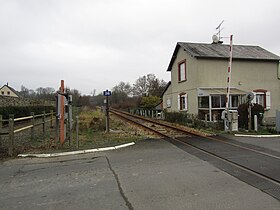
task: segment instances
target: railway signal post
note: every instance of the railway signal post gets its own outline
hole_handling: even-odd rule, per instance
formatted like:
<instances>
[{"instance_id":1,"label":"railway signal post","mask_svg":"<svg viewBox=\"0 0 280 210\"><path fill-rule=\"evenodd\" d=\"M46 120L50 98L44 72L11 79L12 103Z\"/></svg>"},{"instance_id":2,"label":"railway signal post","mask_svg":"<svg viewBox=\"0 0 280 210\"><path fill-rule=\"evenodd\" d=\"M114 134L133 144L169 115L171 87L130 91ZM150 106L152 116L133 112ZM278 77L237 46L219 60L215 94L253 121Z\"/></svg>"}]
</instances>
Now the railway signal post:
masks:
<instances>
[{"instance_id":1,"label":"railway signal post","mask_svg":"<svg viewBox=\"0 0 280 210\"><path fill-rule=\"evenodd\" d=\"M112 91L106 90L102 92L104 93L102 94L106 97L105 101L106 107L106 133L110 132L109 131L109 95L110 97L112 93L110 92Z\"/></svg>"},{"instance_id":2,"label":"railway signal post","mask_svg":"<svg viewBox=\"0 0 280 210\"><path fill-rule=\"evenodd\" d=\"M57 124L58 122L59 126L57 129L57 134L59 138L61 146L62 145L63 145L66 139L67 132L67 128L68 126L69 135L68 133L69 140L69 144L73 143L72 142L72 95L71 95L67 92L65 92L64 87L64 80L61 80L61 86L59 91L57 92L56 97L56 102Z\"/></svg>"}]
</instances>

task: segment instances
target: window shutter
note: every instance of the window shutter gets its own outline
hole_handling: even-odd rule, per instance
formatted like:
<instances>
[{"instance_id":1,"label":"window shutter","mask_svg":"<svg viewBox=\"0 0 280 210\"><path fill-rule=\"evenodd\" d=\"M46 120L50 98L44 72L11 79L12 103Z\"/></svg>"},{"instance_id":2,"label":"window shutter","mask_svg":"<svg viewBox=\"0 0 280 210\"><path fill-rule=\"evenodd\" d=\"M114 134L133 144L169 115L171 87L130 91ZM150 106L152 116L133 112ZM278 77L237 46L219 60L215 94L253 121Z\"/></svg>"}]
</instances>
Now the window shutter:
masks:
<instances>
[{"instance_id":1,"label":"window shutter","mask_svg":"<svg viewBox=\"0 0 280 210\"><path fill-rule=\"evenodd\" d=\"M181 107L180 104L180 95L178 95L178 109L179 111Z\"/></svg>"},{"instance_id":2,"label":"window shutter","mask_svg":"<svg viewBox=\"0 0 280 210\"><path fill-rule=\"evenodd\" d=\"M253 97L252 103L255 104L256 102L256 92L252 92L254 95L254 99Z\"/></svg>"},{"instance_id":3,"label":"window shutter","mask_svg":"<svg viewBox=\"0 0 280 210\"><path fill-rule=\"evenodd\" d=\"M187 112L188 108L188 94L186 94L184 95L185 99L185 109Z\"/></svg>"},{"instance_id":4,"label":"window shutter","mask_svg":"<svg viewBox=\"0 0 280 210\"><path fill-rule=\"evenodd\" d=\"M271 107L271 101L270 92L266 92L266 108L268 111Z\"/></svg>"}]
</instances>

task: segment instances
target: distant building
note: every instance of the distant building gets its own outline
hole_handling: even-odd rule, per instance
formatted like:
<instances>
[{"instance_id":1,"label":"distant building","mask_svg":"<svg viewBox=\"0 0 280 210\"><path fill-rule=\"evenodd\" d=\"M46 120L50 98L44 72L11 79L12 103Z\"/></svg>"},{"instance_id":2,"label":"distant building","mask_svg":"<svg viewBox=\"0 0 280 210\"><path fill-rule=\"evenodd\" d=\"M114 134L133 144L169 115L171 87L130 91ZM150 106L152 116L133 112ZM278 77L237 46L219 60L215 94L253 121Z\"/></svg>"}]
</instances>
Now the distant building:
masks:
<instances>
[{"instance_id":1,"label":"distant building","mask_svg":"<svg viewBox=\"0 0 280 210\"><path fill-rule=\"evenodd\" d=\"M171 81L167 86L162 96L163 102L163 108L169 111L174 111L185 112L198 115L200 119L208 121L215 121L221 119L221 112L225 110L226 104L227 71L229 54L229 45L219 44L190 43L178 42L171 58L167 71L171 72ZM236 109L242 102L246 93L253 92L255 97L253 103L261 104L265 109L264 118L268 121L275 119L276 110L280 108L280 70L279 63L280 57L258 46L233 45L233 57L231 83L231 88L229 102L230 109Z\"/></svg>"},{"instance_id":2,"label":"distant building","mask_svg":"<svg viewBox=\"0 0 280 210\"><path fill-rule=\"evenodd\" d=\"M7 84L2 86L0 89L0 94L1 96L16 97L18 98L19 96L18 92L14 89L12 87L8 86L8 82Z\"/></svg>"}]
</instances>

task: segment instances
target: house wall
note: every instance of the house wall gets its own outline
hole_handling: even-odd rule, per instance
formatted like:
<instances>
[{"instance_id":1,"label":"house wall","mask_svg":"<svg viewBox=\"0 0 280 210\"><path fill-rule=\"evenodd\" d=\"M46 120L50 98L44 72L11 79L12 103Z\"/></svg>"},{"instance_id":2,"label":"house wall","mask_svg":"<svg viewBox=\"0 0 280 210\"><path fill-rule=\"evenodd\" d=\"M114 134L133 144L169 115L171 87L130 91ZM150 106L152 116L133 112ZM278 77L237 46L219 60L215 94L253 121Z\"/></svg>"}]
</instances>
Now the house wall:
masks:
<instances>
[{"instance_id":1,"label":"house wall","mask_svg":"<svg viewBox=\"0 0 280 210\"><path fill-rule=\"evenodd\" d=\"M280 96L279 92L280 88L280 81L277 76L278 62L255 61L251 61L233 60L232 67L231 86L246 92L251 92L257 89L263 89L269 91L271 94L271 109L266 111L264 117L268 118L275 117L276 109L280 109ZM198 87L227 87L227 72L228 60L220 60L198 59Z\"/></svg>"},{"instance_id":2,"label":"house wall","mask_svg":"<svg viewBox=\"0 0 280 210\"><path fill-rule=\"evenodd\" d=\"M177 54L177 58L175 60L172 67L171 74L172 97L172 104L171 111L178 111L178 95L183 92L188 94L188 112L191 113L197 113L197 83L196 85L197 77L197 59L193 57L188 54L181 48L180 48ZM185 58L186 60L186 71L187 79L186 81L178 82L178 63L184 60Z\"/></svg>"},{"instance_id":3,"label":"house wall","mask_svg":"<svg viewBox=\"0 0 280 210\"><path fill-rule=\"evenodd\" d=\"M172 84L170 85L169 86L165 92L162 99L163 99L163 104L162 102L163 108L164 109L169 112L173 110L171 108L173 104L172 93ZM168 107L167 102L167 100L170 100L171 104L171 107Z\"/></svg>"},{"instance_id":4,"label":"house wall","mask_svg":"<svg viewBox=\"0 0 280 210\"><path fill-rule=\"evenodd\" d=\"M172 107L167 110L178 111L178 95L183 92L188 93L188 113L197 114L198 110L197 88L202 87L227 87L227 74L228 60L222 60L198 59L191 56L180 47L177 56L173 64L171 72L171 79L170 92L166 91L163 97L164 103L162 108L166 108L166 97L172 97ZM257 61L233 60L232 67L231 87L234 87L243 91L250 92L256 89L265 89L271 93L271 109L266 111L264 117L269 120L269 118L274 118L277 109L280 110L280 96L279 92L280 88L280 81L278 78L278 62ZM178 82L178 63L185 59L186 59L187 81Z\"/></svg>"},{"instance_id":5,"label":"house wall","mask_svg":"<svg viewBox=\"0 0 280 210\"><path fill-rule=\"evenodd\" d=\"M0 95L4 96L17 97L18 97L9 87L5 86L3 86L0 90ZM4 92L4 94L1 93ZM7 93L10 92L10 94Z\"/></svg>"}]
</instances>

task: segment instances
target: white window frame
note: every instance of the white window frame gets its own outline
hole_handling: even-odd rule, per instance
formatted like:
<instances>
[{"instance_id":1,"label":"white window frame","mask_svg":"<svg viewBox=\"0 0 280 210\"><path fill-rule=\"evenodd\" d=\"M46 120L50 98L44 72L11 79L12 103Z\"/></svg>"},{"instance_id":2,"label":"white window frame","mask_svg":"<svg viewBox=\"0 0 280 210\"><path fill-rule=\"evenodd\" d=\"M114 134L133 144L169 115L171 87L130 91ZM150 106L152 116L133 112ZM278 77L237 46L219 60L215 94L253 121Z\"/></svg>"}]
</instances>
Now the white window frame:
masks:
<instances>
[{"instance_id":1,"label":"white window frame","mask_svg":"<svg viewBox=\"0 0 280 210\"><path fill-rule=\"evenodd\" d=\"M178 80L179 82L186 81L187 79L186 64L186 60L184 60L178 63Z\"/></svg>"},{"instance_id":2,"label":"white window frame","mask_svg":"<svg viewBox=\"0 0 280 210\"><path fill-rule=\"evenodd\" d=\"M255 90L253 91L254 97L252 101L252 103L259 104L263 106L265 110L270 110L271 108L271 101L270 92L265 90ZM262 101L263 99L262 103L260 103L260 99L262 95Z\"/></svg>"},{"instance_id":3,"label":"white window frame","mask_svg":"<svg viewBox=\"0 0 280 210\"><path fill-rule=\"evenodd\" d=\"M178 97L178 110L181 111L187 111L188 109L188 95L185 93L181 93L183 94L179 94Z\"/></svg>"}]
</instances>

